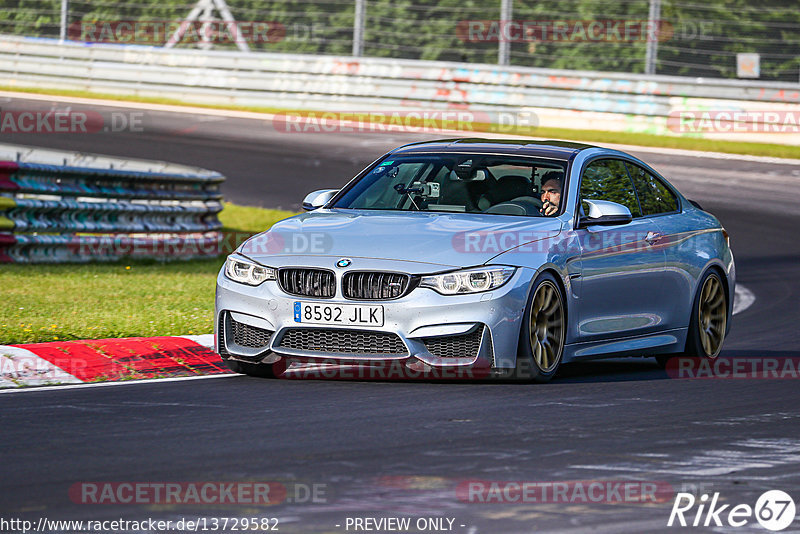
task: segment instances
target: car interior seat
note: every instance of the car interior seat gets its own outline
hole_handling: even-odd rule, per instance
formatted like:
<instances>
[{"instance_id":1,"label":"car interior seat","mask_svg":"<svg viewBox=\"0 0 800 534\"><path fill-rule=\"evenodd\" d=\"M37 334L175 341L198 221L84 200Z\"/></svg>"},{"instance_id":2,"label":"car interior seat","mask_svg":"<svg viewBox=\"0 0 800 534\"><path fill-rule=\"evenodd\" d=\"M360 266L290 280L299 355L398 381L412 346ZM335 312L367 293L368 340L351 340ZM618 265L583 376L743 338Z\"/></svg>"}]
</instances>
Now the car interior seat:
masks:
<instances>
[{"instance_id":1,"label":"car interior seat","mask_svg":"<svg viewBox=\"0 0 800 534\"><path fill-rule=\"evenodd\" d=\"M483 212L496 205L522 197L531 198L533 194L533 186L530 180L524 176L520 175L505 175L496 180L496 183L483 194L478 201L478 206Z\"/></svg>"},{"instance_id":2,"label":"car interior seat","mask_svg":"<svg viewBox=\"0 0 800 534\"><path fill-rule=\"evenodd\" d=\"M474 172L472 177L465 179L458 176L455 171L451 171L445 184L442 185L442 192L438 203L446 205L464 206L467 212L474 212L479 211L478 202L481 197L491 186L493 179L489 177L487 172L479 169Z\"/></svg>"}]
</instances>

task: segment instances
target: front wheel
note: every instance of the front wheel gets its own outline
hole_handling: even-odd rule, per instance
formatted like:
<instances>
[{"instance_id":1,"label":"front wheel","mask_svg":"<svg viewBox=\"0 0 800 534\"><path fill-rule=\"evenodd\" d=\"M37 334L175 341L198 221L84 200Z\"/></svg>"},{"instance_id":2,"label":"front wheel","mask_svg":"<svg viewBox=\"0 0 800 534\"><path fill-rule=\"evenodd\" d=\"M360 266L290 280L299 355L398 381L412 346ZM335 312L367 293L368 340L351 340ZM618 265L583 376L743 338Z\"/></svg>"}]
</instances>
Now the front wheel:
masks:
<instances>
[{"instance_id":1,"label":"front wheel","mask_svg":"<svg viewBox=\"0 0 800 534\"><path fill-rule=\"evenodd\" d=\"M515 373L516 378L531 380L537 382L547 382L557 373L563 354L566 332L566 312L563 295L554 276L544 272L537 280L529 297L524 316L519 343Z\"/></svg>"}]
</instances>

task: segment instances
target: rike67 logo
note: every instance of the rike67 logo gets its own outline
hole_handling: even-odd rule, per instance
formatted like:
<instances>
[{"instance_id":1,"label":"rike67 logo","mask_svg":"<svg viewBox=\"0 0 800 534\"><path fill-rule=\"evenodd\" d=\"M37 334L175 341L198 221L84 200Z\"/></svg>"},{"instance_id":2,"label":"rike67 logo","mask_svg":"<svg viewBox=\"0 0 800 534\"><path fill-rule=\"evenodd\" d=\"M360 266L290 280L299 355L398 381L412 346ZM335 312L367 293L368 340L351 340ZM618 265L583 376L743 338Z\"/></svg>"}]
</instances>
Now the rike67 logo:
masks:
<instances>
[{"instance_id":1,"label":"rike67 logo","mask_svg":"<svg viewBox=\"0 0 800 534\"><path fill-rule=\"evenodd\" d=\"M677 494L670 515L667 526L702 526L706 527L713 526L721 527L727 525L733 527L744 527L755 519L762 527L771 531L782 531L791 525L795 518L796 508L794 501L787 493L779 490L771 490L762 494L757 500L754 507L747 504L719 504L720 492L715 492L709 501L709 495L704 494L697 498L692 494L681 492Z\"/></svg>"}]
</instances>

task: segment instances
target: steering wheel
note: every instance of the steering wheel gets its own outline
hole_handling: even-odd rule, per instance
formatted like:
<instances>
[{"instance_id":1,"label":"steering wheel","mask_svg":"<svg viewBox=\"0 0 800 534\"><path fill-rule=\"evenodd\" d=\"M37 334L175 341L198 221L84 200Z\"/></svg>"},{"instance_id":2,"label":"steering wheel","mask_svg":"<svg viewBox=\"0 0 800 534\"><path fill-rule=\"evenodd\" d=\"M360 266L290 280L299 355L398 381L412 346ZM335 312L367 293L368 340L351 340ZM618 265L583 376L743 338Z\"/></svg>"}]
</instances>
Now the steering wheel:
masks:
<instances>
[{"instance_id":1,"label":"steering wheel","mask_svg":"<svg viewBox=\"0 0 800 534\"><path fill-rule=\"evenodd\" d=\"M540 211L543 205L542 200L529 196L521 196L508 201L499 203L484 210L484 213L491 214L519 215L524 216L541 216Z\"/></svg>"}]
</instances>

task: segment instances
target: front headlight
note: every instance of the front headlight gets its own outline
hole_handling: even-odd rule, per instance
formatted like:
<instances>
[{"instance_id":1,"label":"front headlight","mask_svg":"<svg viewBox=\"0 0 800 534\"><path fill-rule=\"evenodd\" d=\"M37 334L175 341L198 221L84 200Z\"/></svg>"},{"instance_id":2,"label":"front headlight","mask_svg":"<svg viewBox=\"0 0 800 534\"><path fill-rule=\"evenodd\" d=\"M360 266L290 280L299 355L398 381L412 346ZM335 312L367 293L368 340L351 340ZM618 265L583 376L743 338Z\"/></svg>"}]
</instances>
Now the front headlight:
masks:
<instances>
[{"instance_id":1,"label":"front headlight","mask_svg":"<svg viewBox=\"0 0 800 534\"><path fill-rule=\"evenodd\" d=\"M487 266L426 276L421 277L420 286L433 289L439 293L445 295L465 294L476 293L495 289L505 284L513 275L516 270L516 267L500 266Z\"/></svg>"},{"instance_id":2,"label":"front headlight","mask_svg":"<svg viewBox=\"0 0 800 534\"><path fill-rule=\"evenodd\" d=\"M231 256L227 258L224 270L225 276L236 282L256 286L268 280L276 280L276 270L271 268L262 266L247 260L239 256Z\"/></svg>"}]
</instances>

